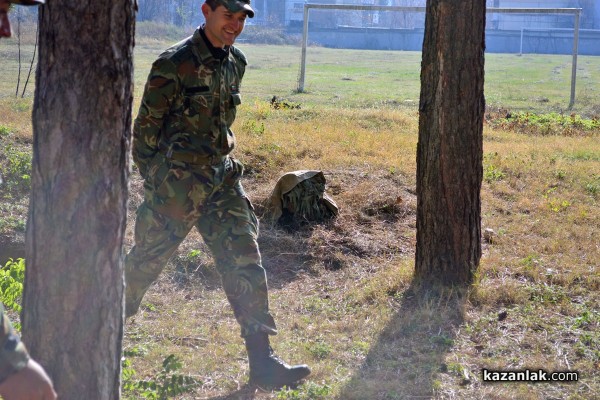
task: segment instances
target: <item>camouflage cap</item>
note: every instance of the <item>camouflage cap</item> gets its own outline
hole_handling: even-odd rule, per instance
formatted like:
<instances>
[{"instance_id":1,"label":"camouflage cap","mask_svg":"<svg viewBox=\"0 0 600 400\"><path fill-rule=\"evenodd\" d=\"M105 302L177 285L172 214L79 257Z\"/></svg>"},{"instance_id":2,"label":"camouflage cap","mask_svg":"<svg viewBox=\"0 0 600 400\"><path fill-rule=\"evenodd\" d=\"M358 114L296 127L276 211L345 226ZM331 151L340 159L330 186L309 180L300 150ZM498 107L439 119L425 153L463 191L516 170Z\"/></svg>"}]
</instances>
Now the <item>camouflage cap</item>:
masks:
<instances>
[{"instance_id":1,"label":"camouflage cap","mask_svg":"<svg viewBox=\"0 0 600 400\"><path fill-rule=\"evenodd\" d=\"M45 2L45 0L8 0L9 3L17 4L22 5L30 6L44 4Z\"/></svg>"},{"instance_id":2,"label":"camouflage cap","mask_svg":"<svg viewBox=\"0 0 600 400\"><path fill-rule=\"evenodd\" d=\"M250 4L252 0L218 0L217 2L225 7L232 12L245 11L248 17L253 18L255 13Z\"/></svg>"}]
</instances>

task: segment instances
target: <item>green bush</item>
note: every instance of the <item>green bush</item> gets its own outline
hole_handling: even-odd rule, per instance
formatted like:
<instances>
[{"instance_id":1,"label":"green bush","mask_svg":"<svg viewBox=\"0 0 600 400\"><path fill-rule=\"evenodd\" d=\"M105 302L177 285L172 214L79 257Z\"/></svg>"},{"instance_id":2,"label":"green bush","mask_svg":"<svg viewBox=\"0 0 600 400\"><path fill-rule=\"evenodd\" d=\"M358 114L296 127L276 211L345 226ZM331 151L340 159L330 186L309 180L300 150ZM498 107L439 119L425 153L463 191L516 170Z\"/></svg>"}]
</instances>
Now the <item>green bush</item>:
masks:
<instances>
[{"instance_id":1,"label":"green bush","mask_svg":"<svg viewBox=\"0 0 600 400\"><path fill-rule=\"evenodd\" d=\"M556 113L538 114L526 112L508 113L505 119L497 124L508 129L512 129L526 133L544 135L562 135L567 136L580 135L597 134L600 129L600 121L596 118L586 119L574 113L568 115Z\"/></svg>"},{"instance_id":2,"label":"green bush","mask_svg":"<svg viewBox=\"0 0 600 400\"><path fill-rule=\"evenodd\" d=\"M8 191L26 191L30 189L31 181L32 159L30 152L20 150L9 144L0 151L0 159L2 162L0 165L0 175L2 178L2 185L7 187Z\"/></svg>"},{"instance_id":3,"label":"green bush","mask_svg":"<svg viewBox=\"0 0 600 400\"><path fill-rule=\"evenodd\" d=\"M186 393L194 392L192 391L202 383L199 380L191 376L176 373L182 366L181 362L175 355L171 354L163 360L161 371L156 375L150 378L143 380L134 380L135 372L127 358L123 360L122 385L125 397L126 399L130 395L137 396L134 398L140 398L151 400L165 400Z\"/></svg>"},{"instance_id":4,"label":"green bush","mask_svg":"<svg viewBox=\"0 0 600 400\"><path fill-rule=\"evenodd\" d=\"M0 124L0 138L7 137L12 133L9 127L8 127L4 125Z\"/></svg>"},{"instance_id":5,"label":"green bush","mask_svg":"<svg viewBox=\"0 0 600 400\"><path fill-rule=\"evenodd\" d=\"M15 261L11 258L4 267L0 268L0 300L6 308L17 312L21 312L21 304L20 304L22 295L25 270L25 261L22 257Z\"/></svg>"},{"instance_id":6,"label":"green bush","mask_svg":"<svg viewBox=\"0 0 600 400\"><path fill-rule=\"evenodd\" d=\"M308 382L294 389L285 387L277 393L277 400L318 400L331 398L332 388L326 384L319 384L312 382Z\"/></svg>"}]
</instances>

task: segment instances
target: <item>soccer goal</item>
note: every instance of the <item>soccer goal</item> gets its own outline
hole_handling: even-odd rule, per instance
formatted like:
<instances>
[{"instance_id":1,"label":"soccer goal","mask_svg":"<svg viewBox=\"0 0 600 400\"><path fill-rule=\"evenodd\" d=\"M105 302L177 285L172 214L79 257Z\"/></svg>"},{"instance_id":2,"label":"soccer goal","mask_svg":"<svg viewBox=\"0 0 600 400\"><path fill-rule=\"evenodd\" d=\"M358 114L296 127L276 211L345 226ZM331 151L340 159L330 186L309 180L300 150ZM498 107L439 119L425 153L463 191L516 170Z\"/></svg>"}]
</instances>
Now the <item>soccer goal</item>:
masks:
<instances>
[{"instance_id":1,"label":"soccer goal","mask_svg":"<svg viewBox=\"0 0 600 400\"><path fill-rule=\"evenodd\" d=\"M381 6L367 5L317 4L304 3L302 49L300 70L297 89L298 92L304 92L306 75L306 56L308 43L309 13L310 9L333 10L370 11L396 11L414 13L422 13L426 12L426 7ZM577 68L577 62L579 38L581 8L487 8L487 13L508 14L564 14L573 15L574 19L571 78L571 91L570 95L569 108L572 108L575 102L575 95Z\"/></svg>"}]
</instances>

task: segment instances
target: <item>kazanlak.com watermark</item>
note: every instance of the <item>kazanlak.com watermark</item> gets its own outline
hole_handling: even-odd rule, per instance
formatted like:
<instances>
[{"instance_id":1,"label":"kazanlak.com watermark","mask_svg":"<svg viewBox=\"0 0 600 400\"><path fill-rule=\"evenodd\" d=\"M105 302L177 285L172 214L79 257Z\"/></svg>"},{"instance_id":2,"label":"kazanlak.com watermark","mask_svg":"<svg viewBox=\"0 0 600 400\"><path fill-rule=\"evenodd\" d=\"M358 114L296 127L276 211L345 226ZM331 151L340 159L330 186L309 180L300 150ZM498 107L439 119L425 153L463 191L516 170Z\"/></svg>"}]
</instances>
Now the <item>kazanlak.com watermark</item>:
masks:
<instances>
[{"instance_id":1,"label":"kazanlak.com watermark","mask_svg":"<svg viewBox=\"0 0 600 400\"><path fill-rule=\"evenodd\" d=\"M482 378L483 382L576 382L579 378L579 372L575 371L561 371L549 372L542 369L534 370L529 369L505 371L499 370L489 370L484 368L482 371Z\"/></svg>"}]
</instances>

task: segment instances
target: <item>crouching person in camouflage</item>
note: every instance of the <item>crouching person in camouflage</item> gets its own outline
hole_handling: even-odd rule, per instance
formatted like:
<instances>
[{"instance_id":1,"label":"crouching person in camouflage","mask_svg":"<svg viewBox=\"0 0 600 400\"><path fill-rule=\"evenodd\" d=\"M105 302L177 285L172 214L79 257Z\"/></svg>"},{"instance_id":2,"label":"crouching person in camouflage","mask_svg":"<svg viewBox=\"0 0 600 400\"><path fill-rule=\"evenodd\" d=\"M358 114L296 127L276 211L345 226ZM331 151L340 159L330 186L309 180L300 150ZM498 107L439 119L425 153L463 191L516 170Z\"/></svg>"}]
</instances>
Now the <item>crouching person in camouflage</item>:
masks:
<instances>
[{"instance_id":1,"label":"crouching person in camouflage","mask_svg":"<svg viewBox=\"0 0 600 400\"><path fill-rule=\"evenodd\" d=\"M230 128L235 118L237 105L241 103L240 86L246 65L246 57L233 44L243 29L246 18L255 16L249 0L206 0L202 7L205 23L191 36L165 51L154 63L150 72L134 127L133 158L145 182L145 198L137 213L135 232L135 245L126 257L126 317L135 314L146 291L157 278L170 257L192 228L196 227L213 254L225 291L246 343L250 367L250 384L262 387L274 387L293 384L309 375L310 371L306 365L289 366L274 355L269 343L269 336L277 333L275 322L269 311L267 282L257 242L258 221L240 182L243 166L229 155L235 144L235 137Z\"/></svg>"}]
</instances>

